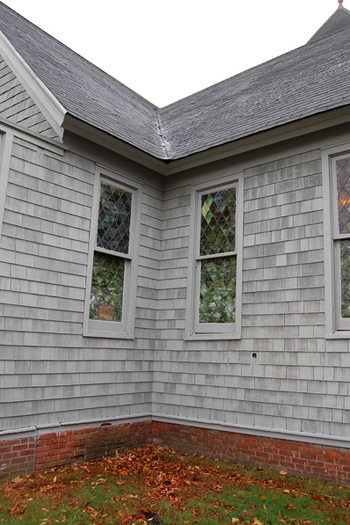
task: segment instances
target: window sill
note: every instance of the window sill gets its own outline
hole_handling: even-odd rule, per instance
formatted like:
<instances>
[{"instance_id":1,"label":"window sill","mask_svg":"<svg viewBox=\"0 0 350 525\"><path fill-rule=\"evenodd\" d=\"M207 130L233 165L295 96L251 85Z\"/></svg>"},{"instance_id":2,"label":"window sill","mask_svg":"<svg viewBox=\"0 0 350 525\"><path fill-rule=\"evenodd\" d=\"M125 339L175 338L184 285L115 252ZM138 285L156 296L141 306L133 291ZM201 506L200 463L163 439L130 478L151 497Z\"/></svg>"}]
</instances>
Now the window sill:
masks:
<instances>
[{"instance_id":1,"label":"window sill","mask_svg":"<svg viewBox=\"0 0 350 525\"><path fill-rule=\"evenodd\" d=\"M237 334L221 333L223 334L215 333L200 333L202 334L197 334L189 335L185 336L184 339L186 341L204 341L225 340L240 340L241 338L241 334Z\"/></svg>"},{"instance_id":2,"label":"window sill","mask_svg":"<svg viewBox=\"0 0 350 525\"><path fill-rule=\"evenodd\" d=\"M107 321L102 321L90 320L86 324L83 330L83 337L99 338L120 339L134 340L134 335L131 331L127 331L125 324L117 323L111 323Z\"/></svg>"},{"instance_id":3,"label":"window sill","mask_svg":"<svg viewBox=\"0 0 350 525\"><path fill-rule=\"evenodd\" d=\"M349 331L343 330L345 331L339 331L334 333L326 334L325 337L326 340L331 340L350 339L350 331Z\"/></svg>"},{"instance_id":4,"label":"window sill","mask_svg":"<svg viewBox=\"0 0 350 525\"><path fill-rule=\"evenodd\" d=\"M134 340L134 336L132 335L120 333L97 332L96 332L83 332L83 337L95 338L114 339Z\"/></svg>"}]
</instances>

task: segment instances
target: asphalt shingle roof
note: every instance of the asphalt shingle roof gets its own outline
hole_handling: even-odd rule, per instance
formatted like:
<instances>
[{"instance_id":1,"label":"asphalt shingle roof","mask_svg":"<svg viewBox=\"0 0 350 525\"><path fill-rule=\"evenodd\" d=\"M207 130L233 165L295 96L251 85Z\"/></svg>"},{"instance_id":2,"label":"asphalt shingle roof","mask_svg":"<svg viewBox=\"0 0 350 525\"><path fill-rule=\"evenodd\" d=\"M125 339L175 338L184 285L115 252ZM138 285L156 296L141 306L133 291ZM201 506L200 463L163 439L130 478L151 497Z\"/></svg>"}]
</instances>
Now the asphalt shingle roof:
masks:
<instances>
[{"instance_id":1,"label":"asphalt shingle roof","mask_svg":"<svg viewBox=\"0 0 350 525\"><path fill-rule=\"evenodd\" d=\"M69 114L159 159L167 160L178 159L316 114L350 104L350 12L343 8L335 12L306 45L235 76L168 106L161 110L35 26L0 2L0 29L34 72L58 100Z\"/></svg>"},{"instance_id":2,"label":"asphalt shingle roof","mask_svg":"<svg viewBox=\"0 0 350 525\"><path fill-rule=\"evenodd\" d=\"M233 77L158 111L170 158L176 159L254 134L350 103L350 25L348 27L323 39L319 39L304 46Z\"/></svg>"},{"instance_id":3,"label":"asphalt shingle roof","mask_svg":"<svg viewBox=\"0 0 350 525\"><path fill-rule=\"evenodd\" d=\"M155 106L83 58L0 2L0 29L34 72L59 101L69 114L158 158L166 158L158 130Z\"/></svg>"},{"instance_id":4,"label":"asphalt shingle roof","mask_svg":"<svg viewBox=\"0 0 350 525\"><path fill-rule=\"evenodd\" d=\"M341 8L336 11L319 29L312 37L309 41L309 43L331 35L336 32L345 28L349 26L349 12L346 8Z\"/></svg>"}]
</instances>

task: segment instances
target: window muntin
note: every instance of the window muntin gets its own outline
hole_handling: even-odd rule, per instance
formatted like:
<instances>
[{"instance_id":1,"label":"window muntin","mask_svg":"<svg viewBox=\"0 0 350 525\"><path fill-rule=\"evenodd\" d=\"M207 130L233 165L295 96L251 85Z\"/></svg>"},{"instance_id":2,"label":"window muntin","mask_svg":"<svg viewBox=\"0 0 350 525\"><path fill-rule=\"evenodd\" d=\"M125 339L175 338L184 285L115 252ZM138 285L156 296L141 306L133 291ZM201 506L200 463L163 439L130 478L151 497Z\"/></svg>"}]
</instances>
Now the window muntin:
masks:
<instances>
[{"instance_id":1,"label":"window muntin","mask_svg":"<svg viewBox=\"0 0 350 525\"><path fill-rule=\"evenodd\" d=\"M201 199L201 219L200 242L200 256L220 254L228 252L233 252L235 248L236 205L236 187L202 194Z\"/></svg>"},{"instance_id":2,"label":"window muntin","mask_svg":"<svg viewBox=\"0 0 350 525\"><path fill-rule=\"evenodd\" d=\"M97 247L106 249L112 251L125 254L129 253L130 224L131 218L131 212L132 194L114 185L102 181L101 184L97 234Z\"/></svg>"},{"instance_id":3,"label":"window muntin","mask_svg":"<svg viewBox=\"0 0 350 525\"><path fill-rule=\"evenodd\" d=\"M193 327L193 335L208 334L229 337L238 335L237 312L237 285L238 265L237 242L237 199L238 183L196 192L196 214L197 232L195 242L195 263Z\"/></svg>"}]
</instances>

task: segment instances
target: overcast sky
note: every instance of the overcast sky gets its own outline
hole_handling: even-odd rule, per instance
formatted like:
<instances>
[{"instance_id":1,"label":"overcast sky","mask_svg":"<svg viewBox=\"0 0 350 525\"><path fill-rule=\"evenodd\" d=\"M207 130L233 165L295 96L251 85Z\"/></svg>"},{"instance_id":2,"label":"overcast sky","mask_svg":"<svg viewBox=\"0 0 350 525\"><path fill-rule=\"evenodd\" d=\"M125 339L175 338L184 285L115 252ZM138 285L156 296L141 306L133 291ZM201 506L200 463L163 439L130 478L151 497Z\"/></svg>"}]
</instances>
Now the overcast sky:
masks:
<instances>
[{"instance_id":1,"label":"overcast sky","mask_svg":"<svg viewBox=\"0 0 350 525\"><path fill-rule=\"evenodd\" d=\"M305 44L317 30L338 9L338 0L107 0L91 2L84 0L61 0L54 2L47 0L3 0L4 3L156 105L161 107L268 60ZM343 7L350 7L350 0L344 0Z\"/></svg>"}]
</instances>

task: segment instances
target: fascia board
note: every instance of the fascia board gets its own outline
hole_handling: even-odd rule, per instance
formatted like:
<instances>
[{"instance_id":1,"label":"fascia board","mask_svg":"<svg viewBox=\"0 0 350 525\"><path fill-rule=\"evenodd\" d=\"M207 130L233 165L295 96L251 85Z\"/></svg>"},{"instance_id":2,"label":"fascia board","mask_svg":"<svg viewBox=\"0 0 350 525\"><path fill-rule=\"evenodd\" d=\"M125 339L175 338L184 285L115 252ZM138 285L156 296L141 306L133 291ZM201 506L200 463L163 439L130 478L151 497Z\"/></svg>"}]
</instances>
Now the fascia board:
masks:
<instances>
[{"instance_id":1,"label":"fascia board","mask_svg":"<svg viewBox=\"0 0 350 525\"><path fill-rule=\"evenodd\" d=\"M281 126L198 153L182 159L165 161L156 158L72 116L67 113L62 125L65 129L138 163L164 176L171 176L184 171L255 150L315 132L336 126L350 121L350 106L343 107Z\"/></svg>"},{"instance_id":2,"label":"fascia board","mask_svg":"<svg viewBox=\"0 0 350 525\"><path fill-rule=\"evenodd\" d=\"M67 113L62 125L65 129L74 133L136 162L164 176L171 176L187 170L266 147L339 125L350 121L350 105L339 108L315 115L240 139L181 159L165 161L154 157L72 116Z\"/></svg>"},{"instance_id":3,"label":"fascia board","mask_svg":"<svg viewBox=\"0 0 350 525\"><path fill-rule=\"evenodd\" d=\"M181 159L170 161L166 166L166 170L164 175L169 176L194 168L207 164L245 153L315 132L346 123L350 121L350 106L346 106L309 117L265 131L219 146L204 151Z\"/></svg>"},{"instance_id":4,"label":"fascia board","mask_svg":"<svg viewBox=\"0 0 350 525\"><path fill-rule=\"evenodd\" d=\"M140 164L145 167L165 176L167 168L167 163L150 155L127 143L76 118L67 113L63 122L62 125L64 129L110 150Z\"/></svg>"},{"instance_id":5,"label":"fascia board","mask_svg":"<svg viewBox=\"0 0 350 525\"><path fill-rule=\"evenodd\" d=\"M66 112L65 108L61 105L57 99L33 71L4 34L0 30L0 47L3 58L31 97L57 134L62 141L64 131L61 125L64 119Z\"/></svg>"}]
</instances>

